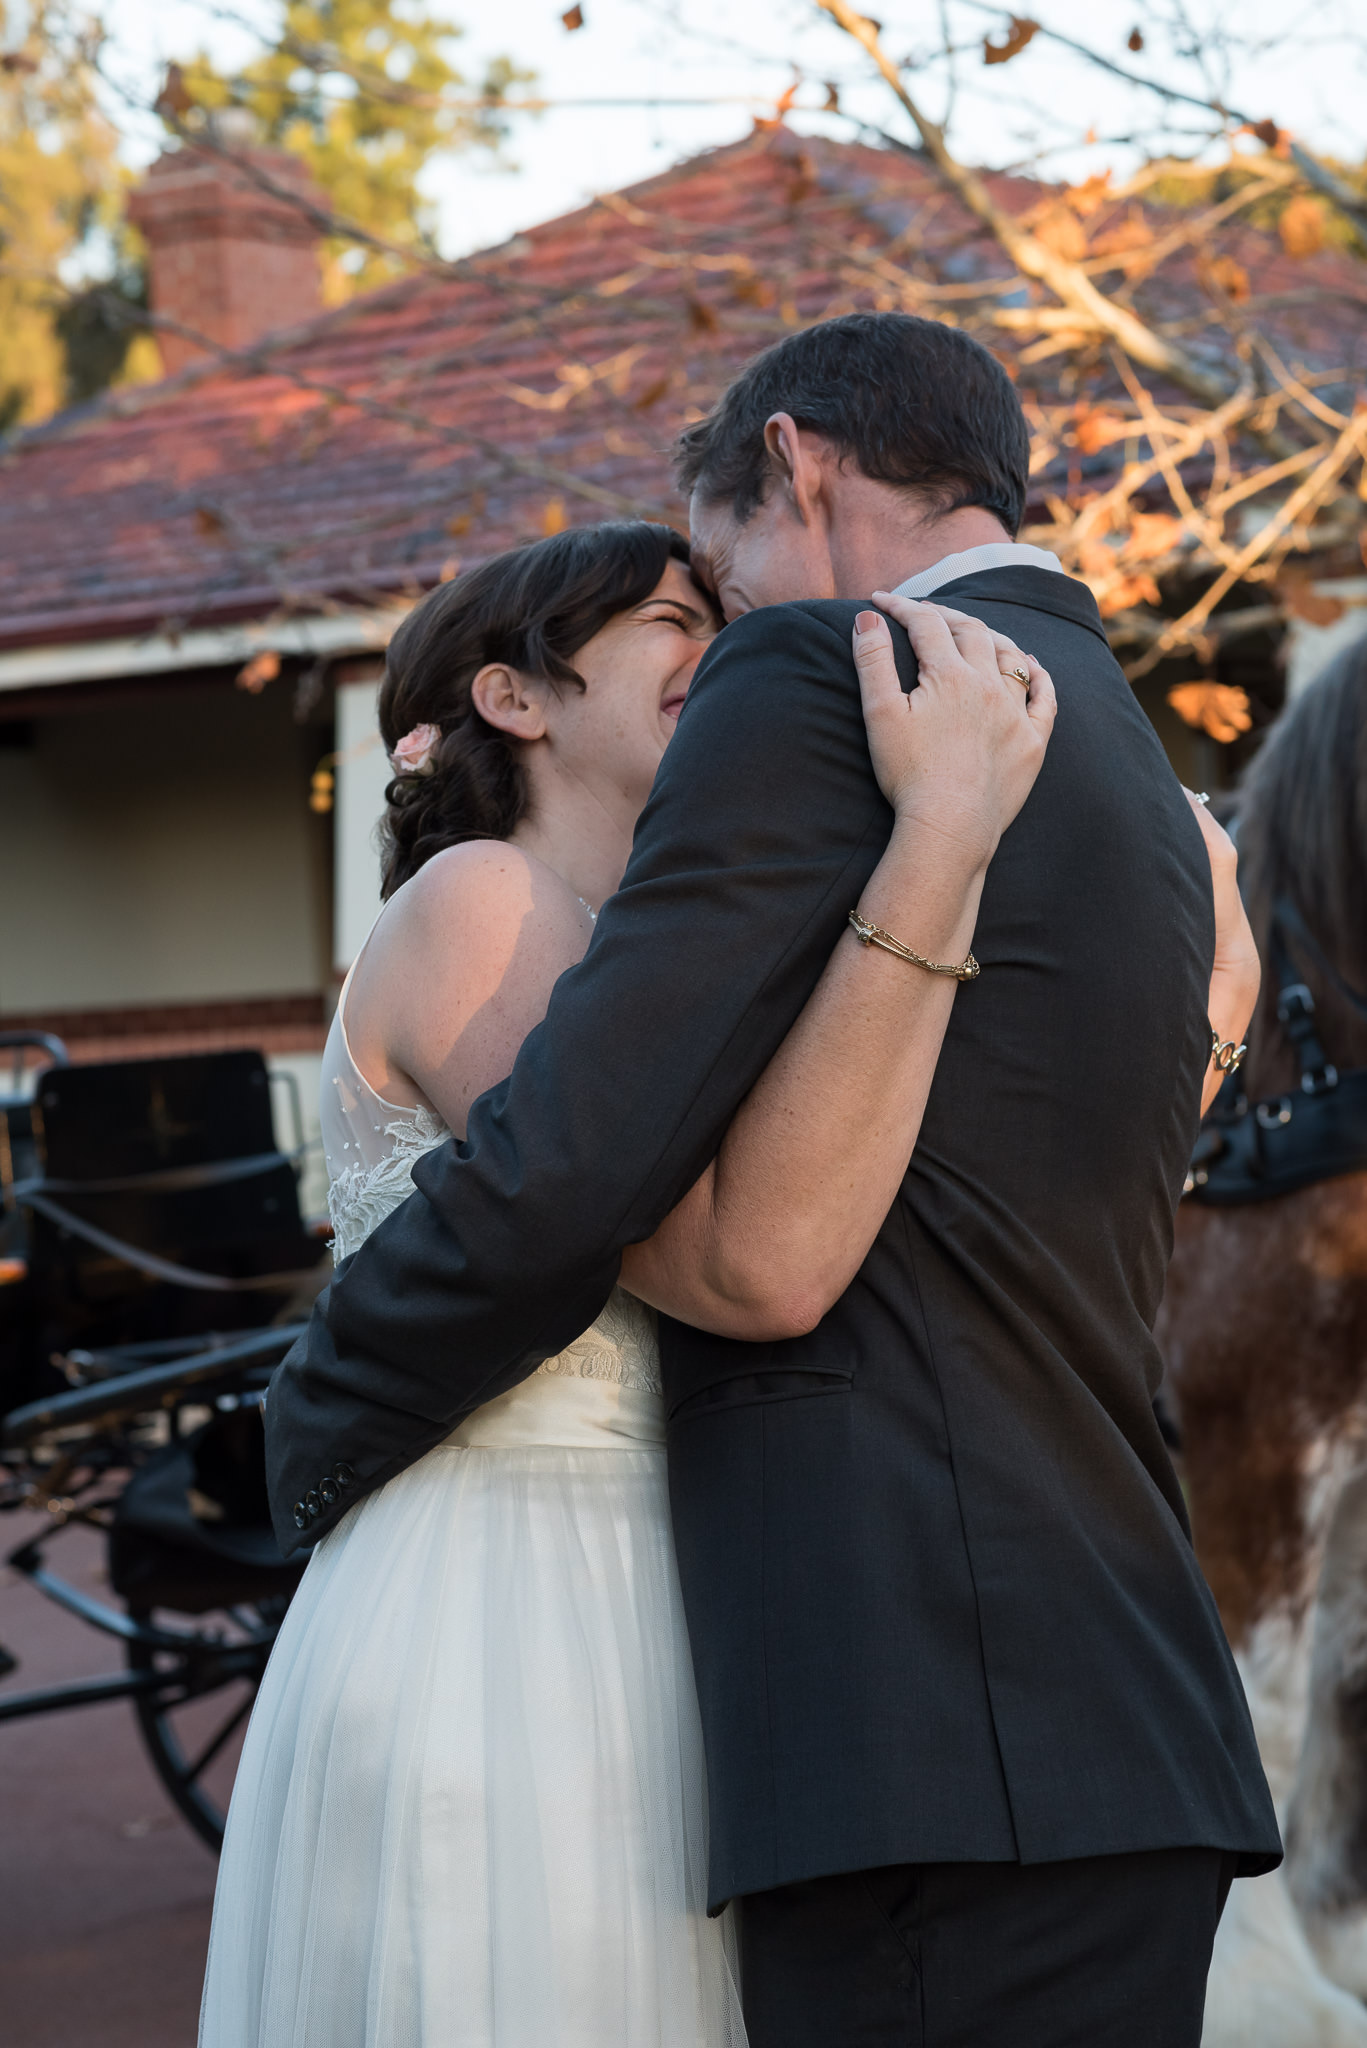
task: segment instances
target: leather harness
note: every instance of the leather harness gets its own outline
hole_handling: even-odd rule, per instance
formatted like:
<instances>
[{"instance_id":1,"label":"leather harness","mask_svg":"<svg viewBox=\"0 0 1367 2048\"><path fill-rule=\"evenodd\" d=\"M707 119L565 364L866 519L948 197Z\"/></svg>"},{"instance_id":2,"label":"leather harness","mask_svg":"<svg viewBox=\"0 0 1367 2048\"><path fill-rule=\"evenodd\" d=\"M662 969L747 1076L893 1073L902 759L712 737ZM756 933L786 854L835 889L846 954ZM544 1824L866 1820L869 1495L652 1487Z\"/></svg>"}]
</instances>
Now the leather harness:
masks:
<instances>
[{"instance_id":1,"label":"leather harness","mask_svg":"<svg viewBox=\"0 0 1367 2048\"><path fill-rule=\"evenodd\" d=\"M1214 1206L1232 1206L1272 1199L1327 1179L1367 1169L1367 1066L1342 1073L1329 1059L1319 1036L1314 997L1295 966L1292 947L1352 1010L1367 1021L1367 1000L1342 979L1288 898L1280 898L1273 909L1270 952L1278 987L1277 1017L1296 1054L1300 1070L1299 1091L1250 1102L1237 1071L1229 1074L1207 1116L1193 1154L1183 1195L1190 1200Z\"/></svg>"}]
</instances>

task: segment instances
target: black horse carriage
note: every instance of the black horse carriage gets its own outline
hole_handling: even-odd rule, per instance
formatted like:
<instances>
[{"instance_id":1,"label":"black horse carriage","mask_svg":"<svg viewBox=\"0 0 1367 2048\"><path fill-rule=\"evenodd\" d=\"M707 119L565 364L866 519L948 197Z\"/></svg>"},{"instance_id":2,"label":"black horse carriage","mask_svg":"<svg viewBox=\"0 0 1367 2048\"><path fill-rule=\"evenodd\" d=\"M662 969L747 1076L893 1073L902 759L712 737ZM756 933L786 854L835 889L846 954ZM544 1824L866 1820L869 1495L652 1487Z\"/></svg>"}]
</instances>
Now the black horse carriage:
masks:
<instances>
[{"instance_id":1,"label":"black horse carriage","mask_svg":"<svg viewBox=\"0 0 1367 2048\"><path fill-rule=\"evenodd\" d=\"M268 1524L261 1407L269 1375L295 1337L328 1268L325 1239L301 1223L298 1193L302 1139L297 1093L293 1099L296 1151L277 1149L269 1072L260 1053L245 1050L74 1066L59 1039L0 1032L0 1052L13 1064L0 1101L0 1509L20 1512L28 1533L5 1561L46 1595L121 1647L123 1669L34 1691L0 1691L0 1721L127 1697L156 1770L183 1816L211 1847L220 1844L225 1814L210 1771L246 1718L302 1566L283 1560ZM48 1555L64 1531L97 1531L109 1597L96 1597L52 1568ZM0 1646L0 1678L17 1662Z\"/></svg>"}]
</instances>

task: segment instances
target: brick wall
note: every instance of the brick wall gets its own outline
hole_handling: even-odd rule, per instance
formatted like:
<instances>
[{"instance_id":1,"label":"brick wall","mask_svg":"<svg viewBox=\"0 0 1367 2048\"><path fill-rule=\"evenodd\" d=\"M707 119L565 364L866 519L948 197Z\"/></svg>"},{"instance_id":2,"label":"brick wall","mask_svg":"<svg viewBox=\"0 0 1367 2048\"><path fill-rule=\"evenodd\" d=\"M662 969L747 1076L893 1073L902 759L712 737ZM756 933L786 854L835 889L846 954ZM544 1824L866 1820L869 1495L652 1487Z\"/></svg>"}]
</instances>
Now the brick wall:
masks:
<instances>
[{"instance_id":1,"label":"brick wall","mask_svg":"<svg viewBox=\"0 0 1367 2048\"><path fill-rule=\"evenodd\" d=\"M96 1062L248 1047L270 1054L318 1052L326 1036L329 1005L321 993L300 995L100 1009L0 1014L0 1031L39 1030L61 1037L75 1062ZM0 1072L5 1069L11 1054L0 1050Z\"/></svg>"},{"instance_id":2,"label":"brick wall","mask_svg":"<svg viewBox=\"0 0 1367 2048\"><path fill-rule=\"evenodd\" d=\"M151 309L225 348L242 349L268 332L300 325L320 310L317 230L306 214L284 197L263 189L234 160L186 146L159 159L130 201L129 213L149 242ZM315 204L323 203L299 160L281 152L254 148L236 153L275 184ZM160 329L157 338L168 375L204 355L191 339Z\"/></svg>"}]
</instances>

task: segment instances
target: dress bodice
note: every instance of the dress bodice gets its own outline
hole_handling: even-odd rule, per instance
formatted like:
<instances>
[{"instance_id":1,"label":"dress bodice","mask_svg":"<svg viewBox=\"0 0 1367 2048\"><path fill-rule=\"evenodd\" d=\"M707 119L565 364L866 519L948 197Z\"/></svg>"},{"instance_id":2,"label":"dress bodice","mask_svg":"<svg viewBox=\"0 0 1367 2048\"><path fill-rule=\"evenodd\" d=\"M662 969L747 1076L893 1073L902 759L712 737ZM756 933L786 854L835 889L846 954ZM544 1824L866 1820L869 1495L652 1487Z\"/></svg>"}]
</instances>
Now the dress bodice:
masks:
<instances>
[{"instance_id":1,"label":"dress bodice","mask_svg":"<svg viewBox=\"0 0 1367 2048\"><path fill-rule=\"evenodd\" d=\"M369 1086L352 1056L345 1025L345 1006L351 978L349 974L340 996L323 1055L320 1121L329 1179L329 1208L334 1231L333 1252L338 1260L353 1253L376 1226L413 1192L412 1171L415 1161L451 1136L448 1127L427 1107L390 1103ZM655 1311L617 1287L596 1322L560 1354L543 1362L532 1377L596 1381L660 1396L661 1388ZM472 1416L457 1434L465 1441L477 1418Z\"/></svg>"}]
</instances>

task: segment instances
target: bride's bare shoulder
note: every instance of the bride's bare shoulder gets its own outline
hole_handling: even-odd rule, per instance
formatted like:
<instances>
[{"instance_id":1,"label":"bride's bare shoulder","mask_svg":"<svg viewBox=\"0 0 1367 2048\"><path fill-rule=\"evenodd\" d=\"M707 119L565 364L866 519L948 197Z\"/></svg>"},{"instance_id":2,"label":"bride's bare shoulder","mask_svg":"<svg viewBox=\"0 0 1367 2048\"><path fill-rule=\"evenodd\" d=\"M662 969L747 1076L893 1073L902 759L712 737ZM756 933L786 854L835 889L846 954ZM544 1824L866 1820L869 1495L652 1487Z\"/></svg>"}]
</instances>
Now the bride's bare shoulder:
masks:
<instances>
[{"instance_id":1,"label":"bride's bare shoulder","mask_svg":"<svg viewBox=\"0 0 1367 2048\"><path fill-rule=\"evenodd\" d=\"M390 899L359 959L347 1007L347 1029L353 1057L370 1085L389 1100L408 1100L413 1088L455 1130L462 1130L469 1100L509 1071L523 1037L543 1016L554 981L583 955L591 929L586 912L569 886L544 863L505 841L465 842L436 855Z\"/></svg>"},{"instance_id":2,"label":"bride's bare shoulder","mask_svg":"<svg viewBox=\"0 0 1367 2048\"><path fill-rule=\"evenodd\" d=\"M388 1009L396 1002L446 1011L452 1003L467 1013L487 1000L511 978L528 992L540 983L546 987L583 953L590 930L587 914L571 889L552 869L517 846L501 841L469 841L439 852L394 894L371 935L357 979L356 996L364 1002L362 982L386 993Z\"/></svg>"},{"instance_id":3,"label":"bride's bare shoulder","mask_svg":"<svg viewBox=\"0 0 1367 2048\"><path fill-rule=\"evenodd\" d=\"M470 944L491 945L496 954L512 933L571 936L579 932L585 913L574 893L558 874L537 858L508 841L467 841L436 854L394 895L377 932L388 922L396 938L426 946L458 939L464 951Z\"/></svg>"}]
</instances>

